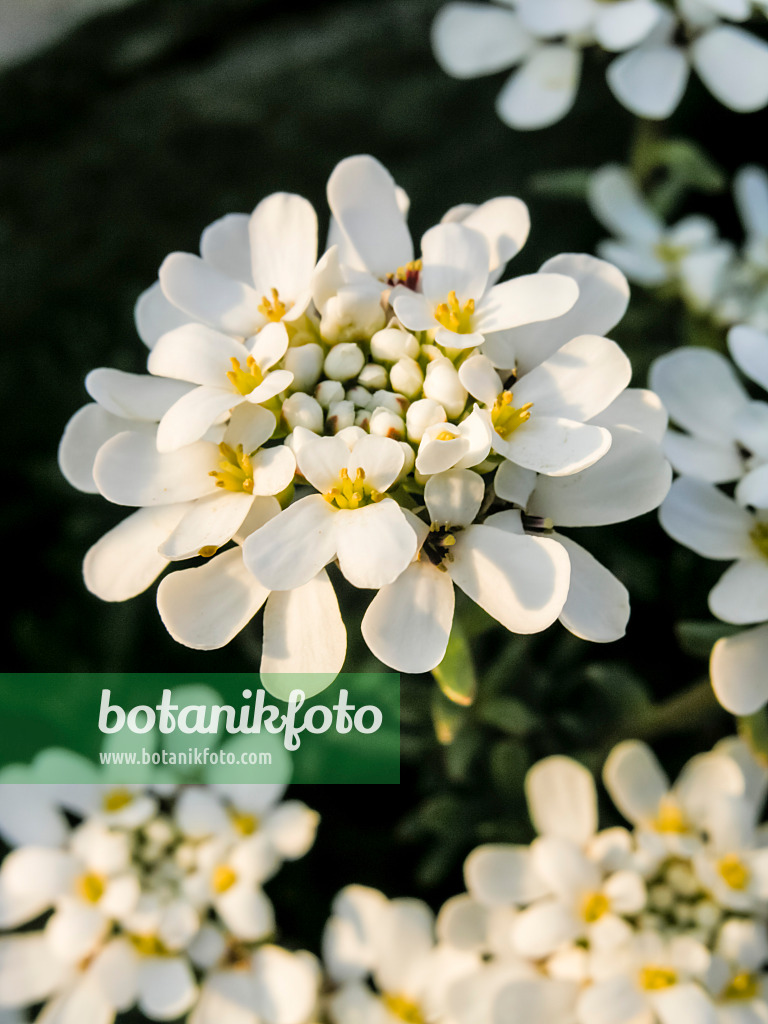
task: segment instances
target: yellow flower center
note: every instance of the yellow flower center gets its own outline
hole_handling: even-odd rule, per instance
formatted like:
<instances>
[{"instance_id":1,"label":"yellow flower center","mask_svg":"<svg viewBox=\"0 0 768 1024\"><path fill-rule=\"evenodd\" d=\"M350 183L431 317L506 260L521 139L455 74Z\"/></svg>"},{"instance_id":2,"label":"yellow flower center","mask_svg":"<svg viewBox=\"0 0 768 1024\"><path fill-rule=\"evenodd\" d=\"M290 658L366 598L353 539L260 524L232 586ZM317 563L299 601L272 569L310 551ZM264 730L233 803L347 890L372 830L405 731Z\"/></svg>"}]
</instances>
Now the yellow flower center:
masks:
<instances>
[{"instance_id":1,"label":"yellow flower center","mask_svg":"<svg viewBox=\"0 0 768 1024\"><path fill-rule=\"evenodd\" d=\"M258 830L260 823L260 819L255 815L247 813L239 812L234 809L230 809L229 815L233 825L237 832L244 836L249 836L253 834Z\"/></svg>"},{"instance_id":2,"label":"yellow flower center","mask_svg":"<svg viewBox=\"0 0 768 1024\"><path fill-rule=\"evenodd\" d=\"M583 900L581 910L584 921L589 924L594 923L604 916L610 909L610 903L607 897L601 892L594 892L586 895Z\"/></svg>"},{"instance_id":3,"label":"yellow flower center","mask_svg":"<svg viewBox=\"0 0 768 1024\"><path fill-rule=\"evenodd\" d=\"M79 878L76 883L76 888L79 895L86 901L93 904L98 903L104 893L106 886L106 881L103 875L95 873L87 873Z\"/></svg>"},{"instance_id":4,"label":"yellow flower center","mask_svg":"<svg viewBox=\"0 0 768 1024\"><path fill-rule=\"evenodd\" d=\"M462 308L457 298L455 291L450 291L447 303L442 303L435 309L435 318L445 328L453 332L463 334L472 333L471 319L474 313L475 307L474 299L469 299Z\"/></svg>"},{"instance_id":5,"label":"yellow flower center","mask_svg":"<svg viewBox=\"0 0 768 1024\"><path fill-rule=\"evenodd\" d=\"M220 894L224 893L234 885L238 877L235 871L229 865L221 864L214 869L212 881L212 887L215 893Z\"/></svg>"},{"instance_id":6,"label":"yellow flower center","mask_svg":"<svg viewBox=\"0 0 768 1024\"><path fill-rule=\"evenodd\" d=\"M764 557L768 558L768 522L758 522L750 533L750 537L752 541Z\"/></svg>"},{"instance_id":7,"label":"yellow flower center","mask_svg":"<svg viewBox=\"0 0 768 1024\"><path fill-rule=\"evenodd\" d=\"M354 481L349 476L348 470L344 466L340 473L337 485L323 495L326 501L340 509L357 509L380 501L386 496L365 483L365 473L361 466L357 468Z\"/></svg>"},{"instance_id":8,"label":"yellow flower center","mask_svg":"<svg viewBox=\"0 0 768 1024\"><path fill-rule=\"evenodd\" d=\"M658 815L654 824L655 829L660 832L684 834L688 831L688 825L681 809L675 800L668 796L661 799L659 807Z\"/></svg>"},{"instance_id":9,"label":"yellow flower center","mask_svg":"<svg viewBox=\"0 0 768 1024\"><path fill-rule=\"evenodd\" d=\"M407 997L398 995L384 994L381 999L389 1012L407 1024L425 1024L425 1020L421 1010L417 1003Z\"/></svg>"},{"instance_id":10,"label":"yellow flower center","mask_svg":"<svg viewBox=\"0 0 768 1024\"><path fill-rule=\"evenodd\" d=\"M219 470L212 471L208 474L216 478L216 486L234 492L253 493L253 469L250 456L256 453L245 454L243 450L243 445L238 445L236 449L223 442L218 445L223 460L219 463ZM199 553L208 557L209 549L205 548ZM209 554L216 553L214 548Z\"/></svg>"},{"instance_id":11,"label":"yellow flower center","mask_svg":"<svg viewBox=\"0 0 768 1024\"><path fill-rule=\"evenodd\" d=\"M491 412L492 424L497 433L505 440L519 427L530 419L533 403L528 403L519 408L513 407L513 393L504 390L497 398Z\"/></svg>"},{"instance_id":12,"label":"yellow flower center","mask_svg":"<svg viewBox=\"0 0 768 1024\"><path fill-rule=\"evenodd\" d=\"M105 812L112 813L116 812L131 804L134 799L133 793L126 789L115 789L106 794L102 801L102 807Z\"/></svg>"},{"instance_id":13,"label":"yellow flower center","mask_svg":"<svg viewBox=\"0 0 768 1024\"><path fill-rule=\"evenodd\" d=\"M670 968L655 966L645 966L640 973L640 984L643 989L649 991L655 991L674 986L678 981L678 976L676 971Z\"/></svg>"},{"instance_id":14,"label":"yellow flower center","mask_svg":"<svg viewBox=\"0 0 768 1024\"><path fill-rule=\"evenodd\" d=\"M656 245L654 250L656 255L660 260L668 265L673 266L677 264L687 254L688 250L686 246L675 246L666 242L661 242Z\"/></svg>"},{"instance_id":15,"label":"yellow flower center","mask_svg":"<svg viewBox=\"0 0 768 1024\"><path fill-rule=\"evenodd\" d=\"M271 287L271 300L263 295L261 303L257 308L269 321L275 322L279 322L287 312L290 307L290 303L286 304L280 300L278 290Z\"/></svg>"},{"instance_id":16,"label":"yellow flower center","mask_svg":"<svg viewBox=\"0 0 768 1024\"><path fill-rule=\"evenodd\" d=\"M743 971L734 975L730 982L723 991L721 995L721 1000L743 1000L747 1001L755 999L759 996L760 987L757 976L745 971Z\"/></svg>"},{"instance_id":17,"label":"yellow flower center","mask_svg":"<svg viewBox=\"0 0 768 1024\"><path fill-rule=\"evenodd\" d=\"M227 378L236 391L245 396L249 394L259 385L263 382L264 377L254 357L249 355L246 360L246 369L242 368L238 359L234 356L230 359L233 369L226 374Z\"/></svg>"},{"instance_id":18,"label":"yellow flower center","mask_svg":"<svg viewBox=\"0 0 768 1024\"><path fill-rule=\"evenodd\" d=\"M719 860L717 866L718 872L729 887L738 891L742 891L746 889L750 883L751 875L749 870L740 858L735 854L729 854Z\"/></svg>"},{"instance_id":19,"label":"yellow flower center","mask_svg":"<svg viewBox=\"0 0 768 1024\"><path fill-rule=\"evenodd\" d=\"M140 955L149 957L164 956L168 956L169 952L165 946L155 934L129 934L128 937L132 945Z\"/></svg>"}]
</instances>

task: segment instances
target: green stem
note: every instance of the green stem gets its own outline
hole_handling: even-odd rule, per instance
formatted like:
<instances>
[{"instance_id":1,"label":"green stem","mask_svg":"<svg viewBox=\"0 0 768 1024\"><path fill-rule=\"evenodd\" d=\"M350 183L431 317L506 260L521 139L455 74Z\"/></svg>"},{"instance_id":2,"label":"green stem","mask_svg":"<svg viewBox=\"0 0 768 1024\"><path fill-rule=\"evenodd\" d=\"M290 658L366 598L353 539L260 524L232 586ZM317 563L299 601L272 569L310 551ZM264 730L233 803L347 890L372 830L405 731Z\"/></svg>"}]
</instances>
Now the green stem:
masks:
<instances>
[{"instance_id":1,"label":"green stem","mask_svg":"<svg viewBox=\"0 0 768 1024\"><path fill-rule=\"evenodd\" d=\"M718 718L727 714L715 698L710 682L707 678L696 684L683 692L651 706L644 712L632 719L626 719L616 731L616 735L610 738L608 745L612 746L620 740L630 738L646 740L652 740L669 733L696 731L709 725Z\"/></svg>"},{"instance_id":2,"label":"green stem","mask_svg":"<svg viewBox=\"0 0 768 1024\"><path fill-rule=\"evenodd\" d=\"M768 764L768 708L764 708L752 715L738 718L738 733L747 742L755 756L764 763Z\"/></svg>"}]
</instances>

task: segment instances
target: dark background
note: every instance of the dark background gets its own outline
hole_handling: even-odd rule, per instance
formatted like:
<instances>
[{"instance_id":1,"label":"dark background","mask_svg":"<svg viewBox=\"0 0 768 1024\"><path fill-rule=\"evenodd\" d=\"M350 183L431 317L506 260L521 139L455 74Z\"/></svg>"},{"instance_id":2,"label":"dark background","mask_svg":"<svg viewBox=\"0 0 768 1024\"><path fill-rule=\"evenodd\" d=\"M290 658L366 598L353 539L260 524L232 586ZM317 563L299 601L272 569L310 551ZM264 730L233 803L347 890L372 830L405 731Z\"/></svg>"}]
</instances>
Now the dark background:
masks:
<instances>
[{"instance_id":1,"label":"dark background","mask_svg":"<svg viewBox=\"0 0 768 1024\"><path fill-rule=\"evenodd\" d=\"M514 193L531 205L531 240L513 265L514 274L530 272L559 251L591 251L603 233L582 202L559 197L546 187L546 173L627 160L636 121L613 100L603 80L606 59L592 53L574 111L561 125L535 133L515 133L496 120L492 103L505 75L459 83L440 72L430 52L429 31L439 0L360 0L316 5L252 0L145 0L84 25L48 50L0 76L0 330L5 446L3 509L4 671L225 672L259 666L260 618L222 652L197 653L178 646L166 634L154 607L154 588L127 604L106 605L85 592L80 564L88 547L123 517L125 511L71 489L57 472L56 447L66 421L87 399L82 381L89 368L105 365L141 373L147 356L131 321L133 304L170 250L196 251L201 229L225 212L248 211L273 190L298 191L313 202L326 226L324 185L337 160L355 153L373 153L411 195L411 228L416 239L453 204ZM530 838L520 790L525 768L552 751L576 754L598 769L610 741L640 732L648 700L667 700L706 676L707 632L675 629L680 620L706 620L706 594L719 570L674 546L651 516L583 538L630 588L634 612L626 639L605 648L577 641L557 625L540 638L515 638L478 620L473 645L482 686L474 709L450 707L429 678L403 679L403 783L399 788L307 787L297 794L323 813L316 852L284 871L271 887L286 941L315 947L333 893L351 880L376 885L391 895L423 895L433 903L460 888L460 860L479 840ZM740 116L724 109L692 78L685 100L664 131L697 140L727 172L765 158L766 114ZM687 329L677 304L655 303L637 291L629 315L612 335L627 348L642 386L651 359L683 341ZM65 743L69 717L91 713L92 694L72 692L62 713L30 705L20 676L16 694L0 712L5 744L33 719L44 743ZM648 731L670 771L732 727L728 718L709 705L695 718L683 707L671 729ZM339 587L351 639L347 671L376 667L359 642L359 594ZM714 214L725 234L739 235L728 193L688 204ZM453 745L436 743L433 720L449 721Z\"/></svg>"}]
</instances>

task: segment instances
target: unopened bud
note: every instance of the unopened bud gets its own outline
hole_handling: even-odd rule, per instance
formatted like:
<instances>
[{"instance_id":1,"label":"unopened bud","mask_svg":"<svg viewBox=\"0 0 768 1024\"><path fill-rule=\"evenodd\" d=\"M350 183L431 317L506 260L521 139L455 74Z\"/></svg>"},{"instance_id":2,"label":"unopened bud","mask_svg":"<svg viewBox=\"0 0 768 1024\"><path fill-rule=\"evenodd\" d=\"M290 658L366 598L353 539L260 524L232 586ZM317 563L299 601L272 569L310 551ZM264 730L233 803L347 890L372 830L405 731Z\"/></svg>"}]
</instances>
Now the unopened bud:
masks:
<instances>
[{"instance_id":1,"label":"unopened bud","mask_svg":"<svg viewBox=\"0 0 768 1024\"><path fill-rule=\"evenodd\" d=\"M460 416L464 409L467 399L467 392L460 381L458 373L450 360L444 357L436 359L427 365L423 389L425 397L430 398L442 404L448 416L453 418Z\"/></svg>"},{"instance_id":2,"label":"unopened bud","mask_svg":"<svg viewBox=\"0 0 768 1024\"><path fill-rule=\"evenodd\" d=\"M357 385L347 390L346 395L346 399L352 402L358 408L363 408L367 409L373 407L371 393L363 387Z\"/></svg>"},{"instance_id":3,"label":"unopened bud","mask_svg":"<svg viewBox=\"0 0 768 1024\"><path fill-rule=\"evenodd\" d=\"M355 419L355 425L362 428L364 431L368 432L370 420L371 411L367 409L359 409L356 414Z\"/></svg>"},{"instance_id":4,"label":"unopened bud","mask_svg":"<svg viewBox=\"0 0 768 1024\"><path fill-rule=\"evenodd\" d=\"M415 464L415 453L411 445L404 441L399 442L404 454L404 462L400 473L395 483L398 484L407 478L413 469Z\"/></svg>"},{"instance_id":5,"label":"unopened bud","mask_svg":"<svg viewBox=\"0 0 768 1024\"><path fill-rule=\"evenodd\" d=\"M324 409L328 409L332 405L344 400L345 396L344 388L341 382L333 380L323 380L316 387L314 393L314 397Z\"/></svg>"},{"instance_id":6,"label":"unopened bud","mask_svg":"<svg viewBox=\"0 0 768 1024\"><path fill-rule=\"evenodd\" d=\"M367 289L345 288L326 302L323 308L320 326L321 335L331 344L344 343L361 340L367 340L384 326L386 318L381 302L380 294Z\"/></svg>"},{"instance_id":7,"label":"unopened bud","mask_svg":"<svg viewBox=\"0 0 768 1024\"><path fill-rule=\"evenodd\" d=\"M372 395L371 402L371 408L382 406L389 409L399 415L404 416L409 405L408 401L402 396L393 392L383 390L379 390Z\"/></svg>"},{"instance_id":8,"label":"unopened bud","mask_svg":"<svg viewBox=\"0 0 768 1024\"><path fill-rule=\"evenodd\" d=\"M292 372L295 376L291 387L295 391L311 391L319 380L322 370L324 355L322 347L314 342L296 347L289 347L286 351L283 361L286 369Z\"/></svg>"},{"instance_id":9,"label":"unopened bud","mask_svg":"<svg viewBox=\"0 0 768 1024\"><path fill-rule=\"evenodd\" d=\"M405 438L405 424L401 416L382 406L378 406L370 415L369 427L370 433L400 441Z\"/></svg>"},{"instance_id":10,"label":"unopened bud","mask_svg":"<svg viewBox=\"0 0 768 1024\"><path fill-rule=\"evenodd\" d=\"M375 391L388 388L389 382L389 377L385 367L377 363L369 363L363 367L358 376L358 382L371 391Z\"/></svg>"},{"instance_id":11,"label":"unopened bud","mask_svg":"<svg viewBox=\"0 0 768 1024\"><path fill-rule=\"evenodd\" d=\"M384 362L394 363L404 357L416 358L419 354L420 349L419 342L413 334L398 328L387 328L377 332L371 339L371 352L373 357Z\"/></svg>"},{"instance_id":12,"label":"unopened bud","mask_svg":"<svg viewBox=\"0 0 768 1024\"><path fill-rule=\"evenodd\" d=\"M417 361L409 357L403 357L394 364L390 371L390 379L393 390L402 394L409 398L415 398L420 394L424 379L423 371Z\"/></svg>"},{"instance_id":13,"label":"unopened bud","mask_svg":"<svg viewBox=\"0 0 768 1024\"><path fill-rule=\"evenodd\" d=\"M365 364L365 357L363 351L356 343L340 343L333 347L325 358L324 371L327 377L333 380L342 381L350 380L356 377Z\"/></svg>"},{"instance_id":14,"label":"unopened bud","mask_svg":"<svg viewBox=\"0 0 768 1024\"><path fill-rule=\"evenodd\" d=\"M407 411L406 418L407 435L409 440L415 443L420 442L426 429L433 424L446 422L447 418L445 408L433 399L425 398L412 403Z\"/></svg>"},{"instance_id":15,"label":"unopened bud","mask_svg":"<svg viewBox=\"0 0 768 1024\"><path fill-rule=\"evenodd\" d=\"M347 400L343 400L332 405L328 411L327 422L327 427L335 434L341 430L354 424L355 420L355 407L353 403Z\"/></svg>"},{"instance_id":16,"label":"unopened bud","mask_svg":"<svg viewBox=\"0 0 768 1024\"><path fill-rule=\"evenodd\" d=\"M301 426L318 434L322 434L324 425L323 409L317 401L311 396L298 391L283 402L282 415L289 429L294 430L297 426Z\"/></svg>"}]
</instances>

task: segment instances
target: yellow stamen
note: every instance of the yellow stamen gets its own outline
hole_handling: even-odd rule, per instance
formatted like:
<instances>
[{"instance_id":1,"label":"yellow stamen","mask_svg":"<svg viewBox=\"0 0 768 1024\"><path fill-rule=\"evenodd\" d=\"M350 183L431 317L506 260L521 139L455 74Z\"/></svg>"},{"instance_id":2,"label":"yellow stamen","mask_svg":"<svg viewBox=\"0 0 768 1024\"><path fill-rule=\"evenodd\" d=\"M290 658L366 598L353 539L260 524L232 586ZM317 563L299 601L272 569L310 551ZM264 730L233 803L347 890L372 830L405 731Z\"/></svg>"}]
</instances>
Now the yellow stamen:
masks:
<instances>
[{"instance_id":1,"label":"yellow stamen","mask_svg":"<svg viewBox=\"0 0 768 1024\"><path fill-rule=\"evenodd\" d=\"M140 955L148 957L165 956L169 955L169 951L156 935L152 934L129 934L128 937L132 945Z\"/></svg>"},{"instance_id":2,"label":"yellow stamen","mask_svg":"<svg viewBox=\"0 0 768 1024\"><path fill-rule=\"evenodd\" d=\"M444 430L436 435L434 439L441 441L449 441L457 439L458 435L448 430Z\"/></svg>"},{"instance_id":3,"label":"yellow stamen","mask_svg":"<svg viewBox=\"0 0 768 1024\"><path fill-rule=\"evenodd\" d=\"M273 322L279 322L287 312L291 304L287 305L280 300L278 290L271 287L271 300L263 295L261 304L257 308L267 319Z\"/></svg>"},{"instance_id":4,"label":"yellow stamen","mask_svg":"<svg viewBox=\"0 0 768 1024\"><path fill-rule=\"evenodd\" d=\"M497 398L491 412L493 426L497 433L505 440L524 423L530 419L533 403L528 403L518 408L513 406L513 393L504 390Z\"/></svg>"},{"instance_id":5,"label":"yellow stamen","mask_svg":"<svg viewBox=\"0 0 768 1024\"><path fill-rule=\"evenodd\" d=\"M391 280L404 283L422 271L422 261L418 259L409 262L403 266L399 267L393 275L389 275Z\"/></svg>"},{"instance_id":6,"label":"yellow stamen","mask_svg":"<svg viewBox=\"0 0 768 1024\"><path fill-rule=\"evenodd\" d=\"M640 984L642 988L648 991L656 991L671 987L677 984L678 978L677 972L670 968L654 966L647 966L642 969L640 973Z\"/></svg>"},{"instance_id":7,"label":"yellow stamen","mask_svg":"<svg viewBox=\"0 0 768 1024\"><path fill-rule=\"evenodd\" d=\"M671 796L665 796L660 800L658 815L653 825L656 831L682 834L688 831L688 824L682 811L677 802Z\"/></svg>"},{"instance_id":8,"label":"yellow stamen","mask_svg":"<svg viewBox=\"0 0 768 1024\"><path fill-rule=\"evenodd\" d=\"M133 802L134 796L128 789L115 789L106 794L102 801L102 807L105 812L112 813L119 811Z\"/></svg>"},{"instance_id":9,"label":"yellow stamen","mask_svg":"<svg viewBox=\"0 0 768 1024\"><path fill-rule=\"evenodd\" d=\"M216 480L216 486L231 491L252 494L254 485L252 463L249 455L244 452L242 445L238 445L236 449L223 442L219 446L219 450L223 458L219 465L219 470L209 472ZM210 549L203 548L199 553L206 557L205 552ZM210 553L215 554L215 548Z\"/></svg>"},{"instance_id":10,"label":"yellow stamen","mask_svg":"<svg viewBox=\"0 0 768 1024\"><path fill-rule=\"evenodd\" d=\"M246 360L246 369L241 368L239 360L235 357L229 358L233 369L227 372L227 378L236 391L245 396L249 394L264 381L264 377L254 357L249 355Z\"/></svg>"},{"instance_id":11,"label":"yellow stamen","mask_svg":"<svg viewBox=\"0 0 768 1024\"><path fill-rule=\"evenodd\" d=\"M686 255L689 249L685 246L676 246L666 242L661 242L656 245L654 249L655 255L663 262L669 265L673 266L679 263Z\"/></svg>"},{"instance_id":12,"label":"yellow stamen","mask_svg":"<svg viewBox=\"0 0 768 1024\"><path fill-rule=\"evenodd\" d=\"M759 982L757 976L745 971L743 971L734 975L730 982L723 991L720 998L724 1000L743 1000L748 1001L758 998L760 990Z\"/></svg>"},{"instance_id":13,"label":"yellow stamen","mask_svg":"<svg viewBox=\"0 0 768 1024\"><path fill-rule=\"evenodd\" d=\"M454 291L450 291L448 298L448 302L438 305L435 311L435 318L442 326L453 332L463 334L472 333L471 319L475 310L475 304L474 299L469 299L462 308Z\"/></svg>"},{"instance_id":14,"label":"yellow stamen","mask_svg":"<svg viewBox=\"0 0 768 1024\"><path fill-rule=\"evenodd\" d=\"M255 815L230 809L230 818L234 827L241 835L246 836L252 835L258 830L260 823L260 819Z\"/></svg>"},{"instance_id":15,"label":"yellow stamen","mask_svg":"<svg viewBox=\"0 0 768 1024\"><path fill-rule=\"evenodd\" d=\"M237 874L231 867L225 864L221 864L214 869L212 881L212 889L218 894L222 894L233 886L237 880Z\"/></svg>"},{"instance_id":16,"label":"yellow stamen","mask_svg":"<svg viewBox=\"0 0 768 1024\"><path fill-rule=\"evenodd\" d=\"M750 538L763 556L768 558L768 522L758 522L750 534Z\"/></svg>"},{"instance_id":17,"label":"yellow stamen","mask_svg":"<svg viewBox=\"0 0 768 1024\"><path fill-rule=\"evenodd\" d=\"M93 904L98 903L104 893L106 886L106 881L103 875L95 873L89 873L80 877L76 883L76 888L79 895L86 901Z\"/></svg>"},{"instance_id":18,"label":"yellow stamen","mask_svg":"<svg viewBox=\"0 0 768 1024\"><path fill-rule=\"evenodd\" d=\"M589 924L594 923L604 916L610 909L610 903L607 897L601 892L594 892L586 895L582 902L581 910L584 921Z\"/></svg>"},{"instance_id":19,"label":"yellow stamen","mask_svg":"<svg viewBox=\"0 0 768 1024\"><path fill-rule=\"evenodd\" d=\"M398 995L384 994L382 1000L389 1012L407 1024L425 1024L424 1017L420 1008L416 1002L407 997Z\"/></svg>"},{"instance_id":20,"label":"yellow stamen","mask_svg":"<svg viewBox=\"0 0 768 1024\"><path fill-rule=\"evenodd\" d=\"M212 545L208 546L205 546L199 550L198 555L205 558L209 558L216 554L218 547Z\"/></svg>"},{"instance_id":21,"label":"yellow stamen","mask_svg":"<svg viewBox=\"0 0 768 1024\"><path fill-rule=\"evenodd\" d=\"M749 885L751 879L751 875L749 870L740 858L735 854L729 854L719 860L717 866L719 874L730 888L739 891L745 890Z\"/></svg>"},{"instance_id":22,"label":"yellow stamen","mask_svg":"<svg viewBox=\"0 0 768 1024\"><path fill-rule=\"evenodd\" d=\"M348 471L345 466L340 472L337 485L323 495L326 501L340 509L357 509L380 501L386 496L365 483L365 471L359 466L354 480L349 477Z\"/></svg>"}]
</instances>

